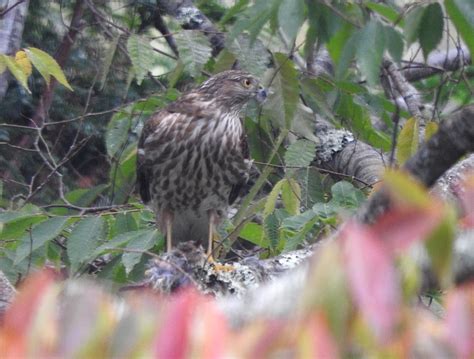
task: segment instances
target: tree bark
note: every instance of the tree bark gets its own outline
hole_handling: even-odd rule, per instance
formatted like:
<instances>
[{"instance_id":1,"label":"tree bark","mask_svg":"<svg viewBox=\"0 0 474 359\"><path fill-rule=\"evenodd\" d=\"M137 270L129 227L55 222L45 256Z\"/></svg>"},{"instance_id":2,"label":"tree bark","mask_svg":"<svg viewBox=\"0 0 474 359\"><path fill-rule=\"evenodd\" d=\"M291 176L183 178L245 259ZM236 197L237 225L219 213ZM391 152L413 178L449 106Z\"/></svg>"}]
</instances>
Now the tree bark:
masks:
<instances>
[{"instance_id":1,"label":"tree bark","mask_svg":"<svg viewBox=\"0 0 474 359\"><path fill-rule=\"evenodd\" d=\"M29 3L29 0L22 1L15 6L8 1L0 1L0 54L12 55L16 53L20 46ZM5 70L0 76L0 102L2 101L6 93L10 76L9 72Z\"/></svg>"}]
</instances>

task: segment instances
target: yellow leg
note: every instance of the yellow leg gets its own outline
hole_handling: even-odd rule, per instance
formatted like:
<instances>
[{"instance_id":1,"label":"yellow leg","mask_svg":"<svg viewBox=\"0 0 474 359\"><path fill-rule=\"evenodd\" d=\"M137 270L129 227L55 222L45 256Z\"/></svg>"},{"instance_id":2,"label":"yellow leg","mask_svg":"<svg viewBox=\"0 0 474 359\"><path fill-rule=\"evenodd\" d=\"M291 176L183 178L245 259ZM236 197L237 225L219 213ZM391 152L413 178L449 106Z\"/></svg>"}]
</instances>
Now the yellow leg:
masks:
<instances>
[{"instance_id":1,"label":"yellow leg","mask_svg":"<svg viewBox=\"0 0 474 359\"><path fill-rule=\"evenodd\" d=\"M166 216L165 220L166 226L166 238L167 248L167 252L170 252L172 248L172 220L170 216Z\"/></svg>"},{"instance_id":2,"label":"yellow leg","mask_svg":"<svg viewBox=\"0 0 474 359\"><path fill-rule=\"evenodd\" d=\"M208 240L207 257L208 255L210 261L214 261L213 256L213 246L214 238L215 216L213 212L211 211L209 215L209 229Z\"/></svg>"}]
</instances>

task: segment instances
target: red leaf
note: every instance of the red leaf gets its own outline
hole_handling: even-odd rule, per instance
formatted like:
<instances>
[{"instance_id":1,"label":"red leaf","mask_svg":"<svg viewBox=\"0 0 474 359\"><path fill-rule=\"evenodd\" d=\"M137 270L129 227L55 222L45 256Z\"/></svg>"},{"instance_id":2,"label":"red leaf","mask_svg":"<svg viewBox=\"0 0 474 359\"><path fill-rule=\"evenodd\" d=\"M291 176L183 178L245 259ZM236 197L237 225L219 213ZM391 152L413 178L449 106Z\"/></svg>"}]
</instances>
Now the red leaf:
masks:
<instances>
[{"instance_id":1,"label":"red leaf","mask_svg":"<svg viewBox=\"0 0 474 359\"><path fill-rule=\"evenodd\" d=\"M437 208L429 208L425 209L405 207L395 207L381 217L371 228L375 236L388 245L392 251L398 251L407 249L414 242L426 239L427 235L431 233L440 222L442 215L442 211Z\"/></svg>"},{"instance_id":2,"label":"red leaf","mask_svg":"<svg viewBox=\"0 0 474 359\"><path fill-rule=\"evenodd\" d=\"M340 356L338 353L337 345L332 336L328 326L327 320L320 314L314 316L309 323L309 328L312 334L313 342L314 346L313 351L313 358L339 358Z\"/></svg>"},{"instance_id":3,"label":"red leaf","mask_svg":"<svg viewBox=\"0 0 474 359\"><path fill-rule=\"evenodd\" d=\"M461 224L465 229L474 228L474 175L467 178L464 184L463 189L459 195L461 202L463 206L464 213L464 217L462 219Z\"/></svg>"},{"instance_id":4,"label":"red leaf","mask_svg":"<svg viewBox=\"0 0 474 359\"><path fill-rule=\"evenodd\" d=\"M353 297L357 305L376 335L382 342L390 337L399 313L399 290L396 273L392 261L391 254L382 241L377 239L372 231L365 226L352 222L345 226L342 233L342 237L344 241L344 253L346 260L346 269Z\"/></svg>"},{"instance_id":5,"label":"red leaf","mask_svg":"<svg viewBox=\"0 0 474 359\"><path fill-rule=\"evenodd\" d=\"M454 348L458 358L474 358L474 283L456 289L449 295L447 300L446 323L446 334L450 343Z\"/></svg>"},{"instance_id":6,"label":"red leaf","mask_svg":"<svg viewBox=\"0 0 474 359\"><path fill-rule=\"evenodd\" d=\"M20 289L17 296L5 314L3 324L0 330L0 346L2 354L1 358L13 358L26 357L27 343L29 330L36 315L43 296L54 282L54 274L49 271L43 271L31 275L24 283Z\"/></svg>"},{"instance_id":7,"label":"red leaf","mask_svg":"<svg viewBox=\"0 0 474 359\"><path fill-rule=\"evenodd\" d=\"M199 295L193 290L185 290L171 297L167 310L166 316L162 319L161 327L155 345L155 356L159 358L173 358L177 359L187 357L190 331L190 324L197 306Z\"/></svg>"}]
</instances>

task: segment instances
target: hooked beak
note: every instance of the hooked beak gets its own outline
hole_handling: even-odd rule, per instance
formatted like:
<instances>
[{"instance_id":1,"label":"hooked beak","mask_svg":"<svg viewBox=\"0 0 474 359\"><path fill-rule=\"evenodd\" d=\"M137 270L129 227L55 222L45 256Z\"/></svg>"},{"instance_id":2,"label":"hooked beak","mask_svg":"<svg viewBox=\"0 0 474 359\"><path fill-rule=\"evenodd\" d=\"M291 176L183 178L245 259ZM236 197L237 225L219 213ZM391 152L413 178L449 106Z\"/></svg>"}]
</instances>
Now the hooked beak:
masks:
<instances>
[{"instance_id":1,"label":"hooked beak","mask_svg":"<svg viewBox=\"0 0 474 359\"><path fill-rule=\"evenodd\" d=\"M259 103L261 103L265 101L267 97L267 93L266 89L262 86L259 86L259 88L256 93L256 98Z\"/></svg>"}]
</instances>

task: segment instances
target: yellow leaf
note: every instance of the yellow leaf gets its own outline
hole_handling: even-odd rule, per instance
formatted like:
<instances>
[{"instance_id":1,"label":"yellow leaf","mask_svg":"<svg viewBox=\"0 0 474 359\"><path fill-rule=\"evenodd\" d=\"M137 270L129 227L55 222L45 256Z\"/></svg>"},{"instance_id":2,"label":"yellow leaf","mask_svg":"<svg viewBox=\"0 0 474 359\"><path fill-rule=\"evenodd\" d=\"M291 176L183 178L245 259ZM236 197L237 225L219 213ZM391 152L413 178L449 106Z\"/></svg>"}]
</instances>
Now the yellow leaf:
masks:
<instances>
[{"instance_id":1,"label":"yellow leaf","mask_svg":"<svg viewBox=\"0 0 474 359\"><path fill-rule=\"evenodd\" d=\"M23 50L21 50L16 53L15 57L15 61L17 64L28 78L31 75L32 71L32 65L26 54Z\"/></svg>"},{"instance_id":2,"label":"yellow leaf","mask_svg":"<svg viewBox=\"0 0 474 359\"><path fill-rule=\"evenodd\" d=\"M286 209L290 215L296 215L300 213L300 207L301 189L297 181L293 179L287 179L283 184L281 189L282 193L282 197L283 203Z\"/></svg>"},{"instance_id":3,"label":"yellow leaf","mask_svg":"<svg viewBox=\"0 0 474 359\"><path fill-rule=\"evenodd\" d=\"M433 121L431 121L427 123L425 129L425 141L427 141L437 132L438 128L439 127L437 123Z\"/></svg>"},{"instance_id":4,"label":"yellow leaf","mask_svg":"<svg viewBox=\"0 0 474 359\"><path fill-rule=\"evenodd\" d=\"M397 148L397 160L400 165L404 164L418 149L418 142L419 124L416 118L412 117L406 122L401 131L398 137Z\"/></svg>"},{"instance_id":5,"label":"yellow leaf","mask_svg":"<svg viewBox=\"0 0 474 359\"><path fill-rule=\"evenodd\" d=\"M397 203L422 208L428 208L433 202L430 197L428 191L417 181L408 174L402 171L386 170L384 174L384 183L387 187L393 200Z\"/></svg>"},{"instance_id":6,"label":"yellow leaf","mask_svg":"<svg viewBox=\"0 0 474 359\"><path fill-rule=\"evenodd\" d=\"M36 48L30 47L24 50L26 54L34 66L40 73L49 85L51 75L61 84L70 90L73 91L72 87L69 84L62 70L59 65L54 58L45 52Z\"/></svg>"},{"instance_id":7,"label":"yellow leaf","mask_svg":"<svg viewBox=\"0 0 474 359\"><path fill-rule=\"evenodd\" d=\"M6 65L11 73L28 92L31 93L31 92L28 87L27 82L27 77L23 71L20 67L15 61L13 57L10 57L6 55L0 55L0 59L1 57L3 62Z\"/></svg>"}]
</instances>

